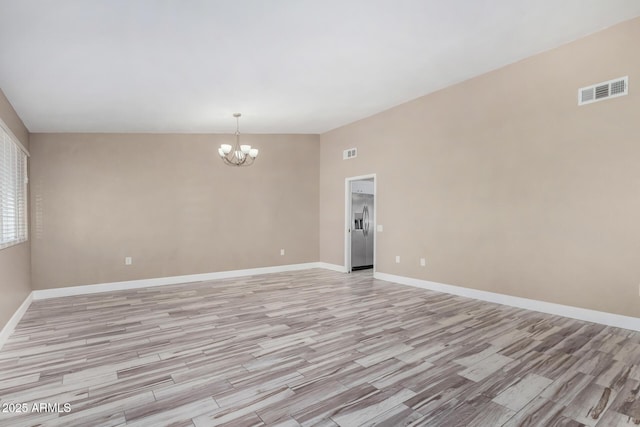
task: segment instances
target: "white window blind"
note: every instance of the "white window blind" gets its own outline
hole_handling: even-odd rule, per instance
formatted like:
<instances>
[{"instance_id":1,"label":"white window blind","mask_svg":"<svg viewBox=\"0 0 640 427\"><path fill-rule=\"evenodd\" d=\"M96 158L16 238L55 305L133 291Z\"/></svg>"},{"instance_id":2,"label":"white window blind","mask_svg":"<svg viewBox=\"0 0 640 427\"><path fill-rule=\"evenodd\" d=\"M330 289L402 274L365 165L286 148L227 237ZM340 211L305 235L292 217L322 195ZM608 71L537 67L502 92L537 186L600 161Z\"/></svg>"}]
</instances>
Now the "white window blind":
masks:
<instances>
[{"instance_id":1,"label":"white window blind","mask_svg":"<svg viewBox=\"0 0 640 427\"><path fill-rule=\"evenodd\" d=\"M4 129L0 126L0 249L26 241L28 237L27 210L27 156Z\"/></svg>"}]
</instances>

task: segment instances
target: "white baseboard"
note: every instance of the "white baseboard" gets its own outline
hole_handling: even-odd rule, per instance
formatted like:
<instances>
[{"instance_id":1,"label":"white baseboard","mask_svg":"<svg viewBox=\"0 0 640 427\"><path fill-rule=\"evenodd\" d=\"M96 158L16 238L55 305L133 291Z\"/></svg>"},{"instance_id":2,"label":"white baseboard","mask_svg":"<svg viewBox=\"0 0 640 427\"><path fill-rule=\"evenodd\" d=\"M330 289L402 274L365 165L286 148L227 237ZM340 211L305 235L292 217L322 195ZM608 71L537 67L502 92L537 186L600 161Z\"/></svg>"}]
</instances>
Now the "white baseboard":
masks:
<instances>
[{"instance_id":1,"label":"white baseboard","mask_svg":"<svg viewBox=\"0 0 640 427\"><path fill-rule=\"evenodd\" d=\"M27 310L33 300L33 292L31 292L26 298L7 323L0 331L0 351L4 345Z\"/></svg>"},{"instance_id":2,"label":"white baseboard","mask_svg":"<svg viewBox=\"0 0 640 427\"><path fill-rule=\"evenodd\" d=\"M318 268L321 268L338 272L345 273L347 272L347 270L344 266L340 265L333 264L322 262L320 262L316 264L318 264Z\"/></svg>"},{"instance_id":3,"label":"white baseboard","mask_svg":"<svg viewBox=\"0 0 640 427\"><path fill-rule=\"evenodd\" d=\"M33 300L105 292L117 290L131 289L221 279L319 268L346 273L344 266L320 262L307 263L218 272L127 281L41 290L31 292L0 332L0 350L11 334L29 307ZM640 331L640 318L633 317L569 306L456 286L379 272L374 272L374 278L395 283L506 305L596 323L632 330Z\"/></svg>"},{"instance_id":4,"label":"white baseboard","mask_svg":"<svg viewBox=\"0 0 640 427\"><path fill-rule=\"evenodd\" d=\"M33 299L36 300L77 295L97 293L121 290L195 282L255 275L301 270L321 267L318 262L307 263L246 269L187 275L125 281L77 286L33 291Z\"/></svg>"},{"instance_id":5,"label":"white baseboard","mask_svg":"<svg viewBox=\"0 0 640 427\"><path fill-rule=\"evenodd\" d=\"M596 323L637 331L640 331L640 318L627 316L570 306L502 294L434 282L418 279L376 272L374 278L395 283L441 292L525 309Z\"/></svg>"}]
</instances>

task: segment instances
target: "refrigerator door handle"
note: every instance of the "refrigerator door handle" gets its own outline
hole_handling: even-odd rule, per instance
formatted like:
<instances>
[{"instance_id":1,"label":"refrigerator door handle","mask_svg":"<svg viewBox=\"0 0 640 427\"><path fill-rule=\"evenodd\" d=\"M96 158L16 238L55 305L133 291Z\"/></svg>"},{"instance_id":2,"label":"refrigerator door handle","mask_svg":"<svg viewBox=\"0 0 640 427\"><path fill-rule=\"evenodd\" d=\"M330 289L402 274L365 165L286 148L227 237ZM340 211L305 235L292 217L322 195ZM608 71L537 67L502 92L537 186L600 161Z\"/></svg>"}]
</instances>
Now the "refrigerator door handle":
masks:
<instances>
[{"instance_id":1,"label":"refrigerator door handle","mask_svg":"<svg viewBox=\"0 0 640 427\"><path fill-rule=\"evenodd\" d=\"M369 228L369 216L368 207L364 205L363 212L363 232L365 237L368 236Z\"/></svg>"}]
</instances>

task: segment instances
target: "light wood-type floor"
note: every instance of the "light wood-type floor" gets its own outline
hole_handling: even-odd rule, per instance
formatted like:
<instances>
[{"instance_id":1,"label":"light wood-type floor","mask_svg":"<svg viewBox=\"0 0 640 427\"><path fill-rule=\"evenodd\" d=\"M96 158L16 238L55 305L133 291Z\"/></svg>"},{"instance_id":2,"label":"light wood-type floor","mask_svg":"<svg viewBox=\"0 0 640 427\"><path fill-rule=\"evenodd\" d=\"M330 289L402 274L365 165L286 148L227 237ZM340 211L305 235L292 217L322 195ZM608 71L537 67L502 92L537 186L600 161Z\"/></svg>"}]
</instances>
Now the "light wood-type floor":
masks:
<instances>
[{"instance_id":1,"label":"light wood-type floor","mask_svg":"<svg viewBox=\"0 0 640 427\"><path fill-rule=\"evenodd\" d=\"M324 270L294 272L35 301L0 354L0 402L26 404L30 412L34 403L60 404L62 413L40 412L0 414L0 425L126 426L305 426L414 425L437 426L632 426L640 423L640 333L373 280L370 271L347 275ZM70 412L64 413L63 403L70 403Z\"/></svg>"}]
</instances>

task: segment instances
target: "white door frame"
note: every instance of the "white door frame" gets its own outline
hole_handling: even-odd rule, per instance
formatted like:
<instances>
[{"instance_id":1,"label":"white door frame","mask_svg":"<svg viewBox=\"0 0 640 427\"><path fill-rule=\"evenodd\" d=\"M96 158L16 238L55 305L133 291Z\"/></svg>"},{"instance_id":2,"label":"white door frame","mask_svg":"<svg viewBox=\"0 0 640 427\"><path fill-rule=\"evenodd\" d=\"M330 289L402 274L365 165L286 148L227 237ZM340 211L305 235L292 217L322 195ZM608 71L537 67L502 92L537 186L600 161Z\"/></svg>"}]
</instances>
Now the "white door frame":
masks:
<instances>
[{"instance_id":1,"label":"white door frame","mask_svg":"<svg viewBox=\"0 0 640 427\"><path fill-rule=\"evenodd\" d=\"M374 223L372 228L373 232L373 271L376 272L376 246L377 234L376 229L377 217L377 213L376 209L377 205L377 182L376 173L363 175L360 176L350 177L345 179L345 234L344 245L345 249L344 256L344 263L347 274L351 272L351 235L350 231L351 227L351 213L352 201L351 182L373 178L374 190L374 198L373 209Z\"/></svg>"}]
</instances>

